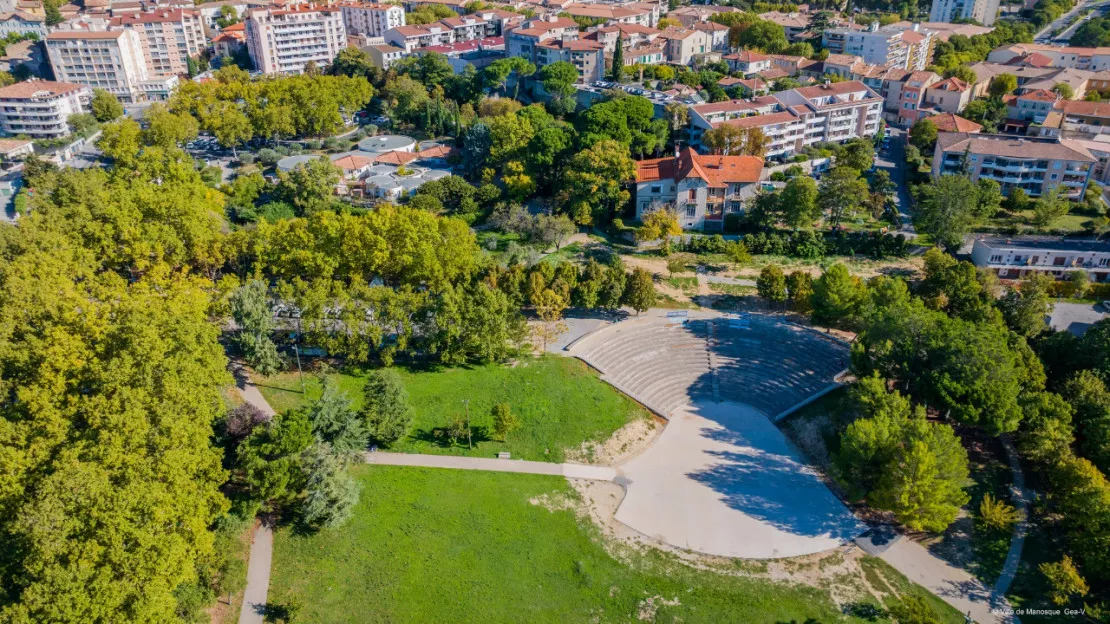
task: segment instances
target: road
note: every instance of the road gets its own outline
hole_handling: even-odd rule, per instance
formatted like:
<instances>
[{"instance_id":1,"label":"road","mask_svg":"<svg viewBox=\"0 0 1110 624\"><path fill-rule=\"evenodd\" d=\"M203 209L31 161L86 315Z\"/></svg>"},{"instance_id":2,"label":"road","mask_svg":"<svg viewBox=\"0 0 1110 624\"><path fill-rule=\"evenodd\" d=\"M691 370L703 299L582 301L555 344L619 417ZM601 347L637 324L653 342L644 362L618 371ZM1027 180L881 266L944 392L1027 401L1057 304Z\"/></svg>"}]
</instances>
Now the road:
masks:
<instances>
[{"instance_id":1,"label":"road","mask_svg":"<svg viewBox=\"0 0 1110 624\"><path fill-rule=\"evenodd\" d=\"M1078 19L1073 26L1056 36L1048 36L1052 31L1063 26L1076 16L1093 8L1110 5L1110 1L1095 2L1089 1L1080 2L1071 10L1058 18L1046 26L1034 36L1034 42L1040 44L1063 43L1067 41L1074 33L1074 29L1082 22Z\"/></svg>"},{"instance_id":2,"label":"road","mask_svg":"<svg viewBox=\"0 0 1110 624\"><path fill-rule=\"evenodd\" d=\"M913 221L910 209L912 202L906 179L905 150L907 131L887 126L887 133L890 137L889 148L886 153L880 152L876 154L875 164L878 169L887 171L896 187L894 202L901 218L901 232L909 239L915 238L917 234L913 226Z\"/></svg>"}]
</instances>

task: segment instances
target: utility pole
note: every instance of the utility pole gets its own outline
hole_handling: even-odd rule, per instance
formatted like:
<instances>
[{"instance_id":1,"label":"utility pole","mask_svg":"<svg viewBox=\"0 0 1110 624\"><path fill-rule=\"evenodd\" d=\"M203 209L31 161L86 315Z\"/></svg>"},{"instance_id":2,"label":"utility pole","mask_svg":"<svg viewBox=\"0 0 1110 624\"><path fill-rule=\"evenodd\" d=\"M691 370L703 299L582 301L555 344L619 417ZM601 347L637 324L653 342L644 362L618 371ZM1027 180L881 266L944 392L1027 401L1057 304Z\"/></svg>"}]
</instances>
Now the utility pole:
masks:
<instances>
[{"instance_id":1,"label":"utility pole","mask_svg":"<svg viewBox=\"0 0 1110 624\"><path fill-rule=\"evenodd\" d=\"M465 399L462 401L465 407L465 419L467 428L468 444L468 449L472 449L472 443L471 430L469 418L469 399Z\"/></svg>"}]
</instances>

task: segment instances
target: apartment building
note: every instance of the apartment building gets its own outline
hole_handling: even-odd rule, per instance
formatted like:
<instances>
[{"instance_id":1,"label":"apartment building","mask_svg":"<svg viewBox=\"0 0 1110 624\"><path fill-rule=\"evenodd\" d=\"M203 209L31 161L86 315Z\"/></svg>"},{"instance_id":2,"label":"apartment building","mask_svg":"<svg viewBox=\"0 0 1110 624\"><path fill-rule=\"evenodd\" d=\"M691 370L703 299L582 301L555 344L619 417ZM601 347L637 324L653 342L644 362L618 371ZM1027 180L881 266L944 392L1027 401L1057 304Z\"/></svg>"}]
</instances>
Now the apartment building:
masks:
<instances>
[{"instance_id":1,"label":"apartment building","mask_svg":"<svg viewBox=\"0 0 1110 624\"><path fill-rule=\"evenodd\" d=\"M982 177L996 181L1001 185L1003 194L1008 195L1014 188L1021 188L1030 197L1037 197L1059 185L1063 185L1066 196L1072 199L1081 199L1086 189L1096 160L1082 144L1069 140L946 132L939 133L932 165L932 176L967 172L975 182Z\"/></svg>"},{"instance_id":2,"label":"apartment building","mask_svg":"<svg viewBox=\"0 0 1110 624\"><path fill-rule=\"evenodd\" d=\"M347 33L351 35L366 35L372 37L384 37L385 33L391 29L406 25L405 13L401 6L386 4L360 3L340 4L343 22Z\"/></svg>"},{"instance_id":3,"label":"apartment building","mask_svg":"<svg viewBox=\"0 0 1110 624\"><path fill-rule=\"evenodd\" d=\"M379 44L361 48L369 54L374 65L380 69L385 70L389 69L393 64L405 56L405 50L396 46L388 44Z\"/></svg>"},{"instance_id":4,"label":"apartment building","mask_svg":"<svg viewBox=\"0 0 1110 624\"><path fill-rule=\"evenodd\" d=\"M384 36L386 43L404 49L406 53L412 53L418 49L431 46L446 45L455 42L455 33L453 29L437 22L425 25L412 25L395 27L386 32Z\"/></svg>"},{"instance_id":5,"label":"apartment building","mask_svg":"<svg viewBox=\"0 0 1110 624\"><path fill-rule=\"evenodd\" d=\"M745 50L735 54L724 55L723 59L729 67L730 71L744 74L746 76L751 76L769 70L773 67L772 59L768 56L758 52Z\"/></svg>"},{"instance_id":6,"label":"apartment building","mask_svg":"<svg viewBox=\"0 0 1110 624\"><path fill-rule=\"evenodd\" d=\"M660 16L660 8L658 4L644 3L611 4L607 3L583 3L575 2L564 7L562 11L572 17L587 18L593 20L604 20L604 25L625 24L636 24L653 27L657 24Z\"/></svg>"},{"instance_id":7,"label":"apartment building","mask_svg":"<svg viewBox=\"0 0 1110 624\"><path fill-rule=\"evenodd\" d=\"M860 81L846 81L784 91L748 100L736 100L691 106L690 126L693 141L699 145L704 132L724 124L745 128L760 128L769 140L766 157L789 158L807 146L821 142L843 142L853 138L873 136L879 131L883 98Z\"/></svg>"},{"instance_id":8,"label":"apartment building","mask_svg":"<svg viewBox=\"0 0 1110 624\"><path fill-rule=\"evenodd\" d=\"M1038 131L1041 136L1055 136L1068 138L1095 137L1102 135L1110 135L1110 103L1069 100L1059 99L1054 103L1053 108L1046 116Z\"/></svg>"},{"instance_id":9,"label":"apartment building","mask_svg":"<svg viewBox=\"0 0 1110 624\"><path fill-rule=\"evenodd\" d=\"M931 32L922 30L916 24L910 29L892 29L888 27L880 28L876 21L866 30L857 30L847 27L826 29L822 37L822 46L832 54L846 54L860 57L867 63L916 71L923 70L928 64L935 41Z\"/></svg>"},{"instance_id":10,"label":"apartment building","mask_svg":"<svg viewBox=\"0 0 1110 624\"><path fill-rule=\"evenodd\" d=\"M960 113L972 99L972 85L957 77L951 77L935 82L927 87L925 93L925 103L928 108L938 112L956 114Z\"/></svg>"},{"instance_id":11,"label":"apartment building","mask_svg":"<svg viewBox=\"0 0 1110 624\"><path fill-rule=\"evenodd\" d=\"M1024 43L1018 43L999 47L991 51L986 58L988 62L1005 64L1016 58L1032 53L1037 53L1050 59L1052 67L1085 70L1095 72L1110 69L1110 47L1098 47L1090 48L1066 46L1059 47L1046 44Z\"/></svg>"},{"instance_id":12,"label":"apartment building","mask_svg":"<svg viewBox=\"0 0 1110 624\"><path fill-rule=\"evenodd\" d=\"M627 57L629 51L644 45L649 44L656 40L661 33L659 29L632 24L618 24L595 29L582 35L580 39L596 41L603 45L606 54L611 56L615 53L618 40L620 41ZM661 62L666 59L662 59L656 62ZM630 64L626 58L626 64Z\"/></svg>"},{"instance_id":13,"label":"apartment building","mask_svg":"<svg viewBox=\"0 0 1110 624\"><path fill-rule=\"evenodd\" d=\"M547 15L526 21L510 30L507 37L508 56L524 58L537 65L537 46L542 42L549 40L578 39L578 24L572 19Z\"/></svg>"},{"instance_id":14,"label":"apartment building","mask_svg":"<svg viewBox=\"0 0 1110 624\"><path fill-rule=\"evenodd\" d=\"M919 119L932 113L931 106L926 103L929 90L941 81L940 75L927 71L913 71L898 67L865 63L861 57L841 54L829 54L823 65L823 73L861 82L883 97L883 116L887 122L901 126L911 125Z\"/></svg>"},{"instance_id":15,"label":"apartment building","mask_svg":"<svg viewBox=\"0 0 1110 624\"><path fill-rule=\"evenodd\" d=\"M453 30L453 37L456 42L477 40L492 36L496 36L496 27L489 23L485 20L472 15L447 18L441 20L437 23Z\"/></svg>"},{"instance_id":16,"label":"apartment building","mask_svg":"<svg viewBox=\"0 0 1110 624\"><path fill-rule=\"evenodd\" d=\"M687 28L671 26L661 31L659 37L666 41L667 59L669 63L686 66L690 65L702 55L713 51L712 40L709 34L703 31Z\"/></svg>"},{"instance_id":17,"label":"apartment building","mask_svg":"<svg viewBox=\"0 0 1110 624\"><path fill-rule=\"evenodd\" d=\"M712 16L721 13L743 12L739 8L723 6L709 5L690 5L679 7L667 12L666 16L670 18L678 20L684 27L691 28L698 23L709 21Z\"/></svg>"},{"instance_id":18,"label":"apartment building","mask_svg":"<svg viewBox=\"0 0 1110 624\"><path fill-rule=\"evenodd\" d=\"M700 31L706 34L709 40L710 50L718 52L727 52L730 48L728 37L729 35L729 28L721 24L714 22L702 22L693 26L694 30Z\"/></svg>"},{"instance_id":19,"label":"apartment building","mask_svg":"<svg viewBox=\"0 0 1110 624\"><path fill-rule=\"evenodd\" d=\"M341 8L337 6L322 6L307 4L249 10L245 19L248 51L256 69L266 74L298 74L303 72L306 64L312 62L319 66L327 66L341 50L347 46L346 33Z\"/></svg>"},{"instance_id":20,"label":"apartment building","mask_svg":"<svg viewBox=\"0 0 1110 624\"><path fill-rule=\"evenodd\" d=\"M1024 279L1035 273L1052 276L1057 279L1067 279L1070 274L1077 271L1085 271L1093 282L1104 282L1110 279L1110 242L1090 240L1073 240L1051 237L1015 237L1011 238L980 236L974 241L971 254L972 262L978 267L989 270L1003 279Z\"/></svg>"},{"instance_id":21,"label":"apartment building","mask_svg":"<svg viewBox=\"0 0 1110 624\"><path fill-rule=\"evenodd\" d=\"M723 229L725 214L742 212L749 201L755 197L763 167L763 159L751 156L701 155L688 147L670 157L638 161L637 166L634 201L638 220L647 212L658 209L674 210L681 226L688 229Z\"/></svg>"},{"instance_id":22,"label":"apartment building","mask_svg":"<svg viewBox=\"0 0 1110 624\"><path fill-rule=\"evenodd\" d=\"M91 101L91 88L81 84L38 80L30 80L0 88L0 131L9 136L24 135L37 139L50 139L68 136L70 132L67 121L71 115L84 112Z\"/></svg>"},{"instance_id":23,"label":"apartment building","mask_svg":"<svg viewBox=\"0 0 1110 624\"><path fill-rule=\"evenodd\" d=\"M812 19L811 15L798 12L786 13L775 11L761 13L760 18L782 26L789 41L794 42L801 40L806 36L810 35L809 30Z\"/></svg>"},{"instance_id":24,"label":"apartment building","mask_svg":"<svg viewBox=\"0 0 1110 624\"><path fill-rule=\"evenodd\" d=\"M219 34L212 39L212 46L216 57L233 57L241 51L246 45L245 23L240 22L224 28Z\"/></svg>"},{"instance_id":25,"label":"apartment building","mask_svg":"<svg viewBox=\"0 0 1110 624\"><path fill-rule=\"evenodd\" d=\"M1003 73L1012 75L1016 78L1018 86L1015 92L1019 94L1037 90L1050 90L1058 83L1068 84L1076 94L1076 99L1082 99L1091 85L1092 78L1098 74L1088 70L1047 66L1015 65L985 61L972 64L968 66L975 72L977 78L973 86L972 98L987 97L990 82L996 76Z\"/></svg>"},{"instance_id":26,"label":"apartment building","mask_svg":"<svg viewBox=\"0 0 1110 624\"><path fill-rule=\"evenodd\" d=\"M23 35L32 34L37 35L40 39L45 37L49 31L45 21L45 17L22 11L13 11L15 12L0 13L0 37L6 37L10 35Z\"/></svg>"},{"instance_id":27,"label":"apartment building","mask_svg":"<svg viewBox=\"0 0 1110 624\"><path fill-rule=\"evenodd\" d=\"M999 0L934 0L930 14L930 21L951 23L960 20L974 20L984 26L992 26L998 13L999 5Z\"/></svg>"},{"instance_id":28,"label":"apartment building","mask_svg":"<svg viewBox=\"0 0 1110 624\"><path fill-rule=\"evenodd\" d=\"M536 66L542 67L558 61L564 61L572 64L577 68L579 76L578 83L591 83L602 79L606 71L606 67L603 44L594 41L571 39L548 39L536 44Z\"/></svg>"},{"instance_id":29,"label":"apartment building","mask_svg":"<svg viewBox=\"0 0 1110 624\"><path fill-rule=\"evenodd\" d=\"M45 42L49 59L57 80L106 90L125 103L141 102L144 98L141 83L150 78L139 34L134 29L96 32L57 31L47 36Z\"/></svg>"},{"instance_id":30,"label":"apartment building","mask_svg":"<svg viewBox=\"0 0 1110 624\"><path fill-rule=\"evenodd\" d=\"M187 60L191 57L197 57L206 47L202 18L198 11L177 9L159 9L154 11L126 14L112 18L109 23L110 30L124 29L138 32L149 75L188 74Z\"/></svg>"}]
</instances>

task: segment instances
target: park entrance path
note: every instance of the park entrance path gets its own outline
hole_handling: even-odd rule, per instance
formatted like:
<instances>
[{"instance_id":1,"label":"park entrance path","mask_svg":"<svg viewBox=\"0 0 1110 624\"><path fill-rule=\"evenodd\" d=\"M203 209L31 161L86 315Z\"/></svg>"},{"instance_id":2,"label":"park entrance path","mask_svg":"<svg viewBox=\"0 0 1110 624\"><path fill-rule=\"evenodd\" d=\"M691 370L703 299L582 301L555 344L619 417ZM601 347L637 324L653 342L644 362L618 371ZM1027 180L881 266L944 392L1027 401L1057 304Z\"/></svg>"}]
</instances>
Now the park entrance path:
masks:
<instances>
[{"instance_id":1,"label":"park entrance path","mask_svg":"<svg viewBox=\"0 0 1110 624\"><path fill-rule=\"evenodd\" d=\"M239 624L263 624L268 595L268 589L272 559L273 541L272 529L267 522L262 521L254 529L247 573L247 581L240 613ZM256 386L251 383L245 370L233 364L233 369L237 382L237 388L244 401L272 417L276 414Z\"/></svg>"},{"instance_id":2,"label":"park entrance path","mask_svg":"<svg viewBox=\"0 0 1110 624\"><path fill-rule=\"evenodd\" d=\"M379 465L406 466L508 472L560 476L564 477L605 481L613 481L617 473L613 467L568 463L555 463L519 460L422 454L396 453L375 451L364 453L366 463Z\"/></svg>"}]
</instances>

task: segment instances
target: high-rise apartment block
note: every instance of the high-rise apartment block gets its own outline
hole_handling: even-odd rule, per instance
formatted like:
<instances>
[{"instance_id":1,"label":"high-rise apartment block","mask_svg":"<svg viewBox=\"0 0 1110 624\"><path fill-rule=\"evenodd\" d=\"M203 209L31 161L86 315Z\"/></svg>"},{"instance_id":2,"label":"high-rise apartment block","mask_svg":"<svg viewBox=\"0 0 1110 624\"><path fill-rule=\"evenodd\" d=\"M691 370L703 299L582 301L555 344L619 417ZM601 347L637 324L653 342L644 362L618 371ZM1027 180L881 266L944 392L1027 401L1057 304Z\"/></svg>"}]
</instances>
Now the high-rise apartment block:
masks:
<instances>
[{"instance_id":1,"label":"high-rise apartment block","mask_svg":"<svg viewBox=\"0 0 1110 624\"><path fill-rule=\"evenodd\" d=\"M142 83L150 78L144 56L141 38L137 31L130 29L92 32L84 31L62 31L51 33L45 40L48 55L57 80L85 85L106 90L125 103L138 102L144 99Z\"/></svg>"},{"instance_id":2,"label":"high-rise apartment block","mask_svg":"<svg viewBox=\"0 0 1110 624\"><path fill-rule=\"evenodd\" d=\"M252 9L248 11L245 19L248 51L256 69L266 74L301 74L309 62L322 66L328 65L347 44L345 27L341 8L337 6L302 5Z\"/></svg>"}]
</instances>

